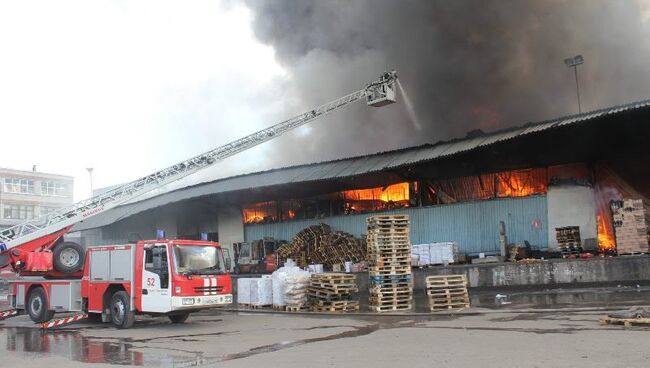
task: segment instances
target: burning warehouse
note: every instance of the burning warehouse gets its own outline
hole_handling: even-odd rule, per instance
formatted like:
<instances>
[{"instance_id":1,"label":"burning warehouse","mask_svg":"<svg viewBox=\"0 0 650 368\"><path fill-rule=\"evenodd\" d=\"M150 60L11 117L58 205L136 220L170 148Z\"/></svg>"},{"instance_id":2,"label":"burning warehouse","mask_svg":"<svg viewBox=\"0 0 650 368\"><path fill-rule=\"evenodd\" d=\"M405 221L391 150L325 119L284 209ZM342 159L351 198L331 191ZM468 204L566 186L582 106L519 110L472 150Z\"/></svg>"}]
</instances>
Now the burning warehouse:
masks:
<instances>
[{"instance_id":1,"label":"burning warehouse","mask_svg":"<svg viewBox=\"0 0 650 368\"><path fill-rule=\"evenodd\" d=\"M542 255L562 251L557 229L573 227L578 229L580 247L593 253L614 252L617 244L611 202L626 199L640 199L648 206L650 172L647 165L646 137L650 136L650 100L489 133L475 131L463 138L370 155L290 167L226 178L184 188L125 205L79 224L75 228L82 240L90 244L106 244L125 241L132 236L150 238L161 228L168 237L199 238L202 234L229 247L236 243L272 238L278 241L291 241L299 232L313 225L326 224L329 228L359 237L366 232L366 217L370 214L410 214L412 243L457 242L459 254L473 257L500 253L500 223L504 224L508 243L524 245L530 252Z\"/></svg>"}]
</instances>

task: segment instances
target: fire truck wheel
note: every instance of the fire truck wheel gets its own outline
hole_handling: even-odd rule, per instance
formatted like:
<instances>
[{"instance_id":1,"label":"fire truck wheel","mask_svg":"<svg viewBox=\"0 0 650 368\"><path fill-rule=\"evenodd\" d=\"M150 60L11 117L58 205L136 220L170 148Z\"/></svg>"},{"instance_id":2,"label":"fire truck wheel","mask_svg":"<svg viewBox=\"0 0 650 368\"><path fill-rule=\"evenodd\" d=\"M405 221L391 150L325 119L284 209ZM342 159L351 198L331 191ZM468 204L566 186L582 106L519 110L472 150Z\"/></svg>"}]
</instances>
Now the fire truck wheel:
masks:
<instances>
[{"instance_id":1,"label":"fire truck wheel","mask_svg":"<svg viewBox=\"0 0 650 368\"><path fill-rule=\"evenodd\" d=\"M172 323L184 323L188 318L190 313L182 313L184 314L179 314L169 315L168 317Z\"/></svg>"},{"instance_id":2,"label":"fire truck wheel","mask_svg":"<svg viewBox=\"0 0 650 368\"><path fill-rule=\"evenodd\" d=\"M135 321L135 316L134 312L130 310L130 299L128 294L124 291L119 291L114 293L112 297L110 302L111 320L114 325L119 329L123 329L132 327Z\"/></svg>"},{"instance_id":3,"label":"fire truck wheel","mask_svg":"<svg viewBox=\"0 0 650 368\"><path fill-rule=\"evenodd\" d=\"M82 246L73 242L62 242L54 247L53 256L54 267L57 271L68 274L76 272L82 269L84 261L84 250Z\"/></svg>"},{"instance_id":4,"label":"fire truck wheel","mask_svg":"<svg viewBox=\"0 0 650 368\"><path fill-rule=\"evenodd\" d=\"M43 323L48 321L52 319L54 315L54 311L49 310L49 304L47 300L46 293L42 287L36 287L30 291L28 298L27 305L27 310L31 320L36 323Z\"/></svg>"}]
</instances>

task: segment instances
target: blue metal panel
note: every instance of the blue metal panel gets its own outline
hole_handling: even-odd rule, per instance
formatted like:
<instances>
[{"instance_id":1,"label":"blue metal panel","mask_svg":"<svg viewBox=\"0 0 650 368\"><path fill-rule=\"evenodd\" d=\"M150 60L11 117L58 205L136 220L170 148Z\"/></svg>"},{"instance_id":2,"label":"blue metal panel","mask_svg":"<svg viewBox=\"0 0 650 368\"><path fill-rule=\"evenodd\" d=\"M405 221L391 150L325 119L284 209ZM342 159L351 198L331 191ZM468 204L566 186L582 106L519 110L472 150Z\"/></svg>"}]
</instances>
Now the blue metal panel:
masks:
<instances>
[{"instance_id":1,"label":"blue metal panel","mask_svg":"<svg viewBox=\"0 0 650 368\"><path fill-rule=\"evenodd\" d=\"M526 240L533 246L543 249L547 248L547 205L546 196L532 196L521 198L481 201L466 203L407 209L385 212L387 214L408 214L411 218L411 239L413 244L447 241L458 241L461 253L499 252L499 240L498 227L499 221L505 221L509 243L520 243ZM366 218L370 214L330 217L317 220L300 220L281 223L245 225L245 240L250 241L267 236L290 241L296 233L307 227L321 222L330 225L334 230L348 232L358 237L366 232Z\"/></svg>"}]
</instances>

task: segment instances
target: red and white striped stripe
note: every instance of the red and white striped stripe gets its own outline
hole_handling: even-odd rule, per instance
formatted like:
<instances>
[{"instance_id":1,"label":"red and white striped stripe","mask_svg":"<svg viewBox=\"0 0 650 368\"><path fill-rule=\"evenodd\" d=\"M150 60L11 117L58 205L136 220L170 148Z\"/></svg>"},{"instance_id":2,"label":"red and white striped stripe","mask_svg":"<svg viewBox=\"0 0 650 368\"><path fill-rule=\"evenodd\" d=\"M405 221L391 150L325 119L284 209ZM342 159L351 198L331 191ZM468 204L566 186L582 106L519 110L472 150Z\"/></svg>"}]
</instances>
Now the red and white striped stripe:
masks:
<instances>
[{"instance_id":1,"label":"red and white striped stripe","mask_svg":"<svg viewBox=\"0 0 650 368\"><path fill-rule=\"evenodd\" d=\"M204 295L217 295L216 286L217 288L217 278L215 277L206 277L202 280L204 281Z\"/></svg>"},{"instance_id":2,"label":"red and white striped stripe","mask_svg":"<svg viewBox=\"0 0 650 368\"><path fill-rule=\"evenodd\" d=\"M7 310L9 311L4 311L0 312L0 320L1 320L18 315L18 310Z\"/></svg>"},{"instance_id":3,"label":"red and white striped stripe","mask_svg":"<svg viewBox=\"0 0 650 368\"><path fill-rule=\"evenodd\" d=\"M70 317L54 320L41 324L41 328L44 329L52 328L57 327L78 321L82 319L88 318L88 314L79 314Z\"/></svg>"}]
</instances>

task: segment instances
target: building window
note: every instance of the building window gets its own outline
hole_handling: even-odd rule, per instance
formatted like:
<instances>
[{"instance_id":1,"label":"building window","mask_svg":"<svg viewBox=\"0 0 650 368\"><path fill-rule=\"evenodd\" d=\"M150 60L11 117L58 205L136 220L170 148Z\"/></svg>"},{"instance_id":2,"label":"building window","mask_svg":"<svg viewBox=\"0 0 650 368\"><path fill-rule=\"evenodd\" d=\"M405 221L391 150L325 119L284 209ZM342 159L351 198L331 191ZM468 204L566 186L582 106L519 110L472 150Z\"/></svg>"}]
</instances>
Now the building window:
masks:
<instances>
[{"instance_id":1,"label":"building window","mask_svg":"<svg viewBox=\"0 0 650 368\"><path fill-rule=\"evenodd\" d=\"M244 223L248 224L259 223L277 222L277 203L273 201L267 201L269 202L264 202L252 204L247 205L243 207L243 215Z\"/></svg>"},{"instance_id":2,"label":"building window","mask_svg":"<svg viewBox=\"0 0 650 368\"><path fill-rule=\"evenodd\" d=\"M53 207L41 206L40 209L40 214L41 216L45 216L51 214L60 208L56 207Z\"/></svg>"},{"instance_id":3,"label":"building window","mask_svg":"<svg viewBox=\"0 0 650 368\"><path fill-rule=\"evenodd\" d=\"M4 191L9 193L30 194L34 194L34 180L25 179L9 178L5 178L4 185Z\"/></svg>"},{"instance_id":4,"label":"building window","mask_svg":"<svg viewBox=\"0 0 650 368\"><path fill-rule=\"evenodd\" d=\"M48 181L43 181L41 184L41 191L42 195L55 196L62 196L66 195L66 185L60 182Z\"/></svg>"},{"instance_id":5,"label":"building window","mask_svg":"<svg viewBox=\"0 0 650 368\"><path fill-rule=\"evenodd\" d=\"M4 205L4 211L3 215L5 219L17 219L21 220L32 219L34 218L34 205Z\"/></svg>"}]
</instances>

